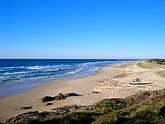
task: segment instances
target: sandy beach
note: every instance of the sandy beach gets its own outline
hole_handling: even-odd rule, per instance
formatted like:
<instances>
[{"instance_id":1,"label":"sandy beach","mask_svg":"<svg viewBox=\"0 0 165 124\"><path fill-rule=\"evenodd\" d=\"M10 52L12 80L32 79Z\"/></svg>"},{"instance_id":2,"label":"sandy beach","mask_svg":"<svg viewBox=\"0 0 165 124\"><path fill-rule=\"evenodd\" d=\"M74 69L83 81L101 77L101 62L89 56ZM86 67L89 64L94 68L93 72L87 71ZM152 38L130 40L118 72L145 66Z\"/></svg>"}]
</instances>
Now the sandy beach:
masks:
<instances>
[{"instance_id":1,"label":"sandy beach","mask_svg":"<svg viewBox=\"0 0 165 124\"><path fill-rule=\"evenodd\" d=\"M68 80L54 82L35 87L25 92L8 96L2 97L0 99L0 120L3 121L11 117L30 111L40 111L38 112L47 111L53 111L52 109L60 107L67 105L91 105L103 99L108 98L124 98L139 92L147 91L158 90L165 88L165 78L159 76L157 73L165 69L164 68L158 67L151 68L147 69L145 68L141 68L136 64L139 62L127 62L123 63L117 64L110 67L106 67L99 70L94 74L87 76L77 78ZM51 101L52 105L47 106L40 100L45 96L55 96L61 93L65 94L66 93L70 93L72 92L82 95L80 96L75 96L67 98L63 100L57 100ZM139 85L132 85L128 83L138 77L143 83ZM23 110L18 108L28 106L32 107L31 109Z\"/></svg>"}]
</instances>

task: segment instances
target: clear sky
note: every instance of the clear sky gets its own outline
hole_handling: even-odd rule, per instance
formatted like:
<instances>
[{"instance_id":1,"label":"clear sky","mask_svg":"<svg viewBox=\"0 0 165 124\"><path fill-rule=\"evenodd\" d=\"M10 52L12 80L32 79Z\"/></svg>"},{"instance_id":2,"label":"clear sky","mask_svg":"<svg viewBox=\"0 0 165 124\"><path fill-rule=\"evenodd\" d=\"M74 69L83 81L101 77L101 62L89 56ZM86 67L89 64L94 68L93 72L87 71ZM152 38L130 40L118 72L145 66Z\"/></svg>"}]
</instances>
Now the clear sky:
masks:
<instances>
[{"instance_id":1,"label":"clear sky","mask_svg":"<svg viewBox=\"0 0 165 124\"><path fill-rule=\"evenodd\" d=\"M165 58L165 0L0 0L0 58Z\"/></svg>"}]
</instances>

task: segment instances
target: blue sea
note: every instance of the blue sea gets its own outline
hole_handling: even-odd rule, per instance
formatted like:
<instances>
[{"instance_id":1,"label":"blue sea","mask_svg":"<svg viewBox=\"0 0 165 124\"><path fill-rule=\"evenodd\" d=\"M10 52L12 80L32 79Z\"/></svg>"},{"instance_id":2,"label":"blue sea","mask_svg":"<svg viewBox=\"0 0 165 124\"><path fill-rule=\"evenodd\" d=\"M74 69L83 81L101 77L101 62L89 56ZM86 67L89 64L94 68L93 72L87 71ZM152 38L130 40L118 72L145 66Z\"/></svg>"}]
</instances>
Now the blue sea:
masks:
<instances>
[{"instance_id":1,"label":"blue sea","mask_svg":"<svg viewBox=\"0 0 165 124\"><path fill-rule=\"evenodd\" d=\"M19 93L27 90L35 86L52 82L53 81L64 80L78 77L88 75L93 73L99 69L106 66L111 66L112 64L119 63L127 61L133 61L135 60L125 59L0 59L0 96L3 96L11 94Z\"/></svg>"}]
</instances>

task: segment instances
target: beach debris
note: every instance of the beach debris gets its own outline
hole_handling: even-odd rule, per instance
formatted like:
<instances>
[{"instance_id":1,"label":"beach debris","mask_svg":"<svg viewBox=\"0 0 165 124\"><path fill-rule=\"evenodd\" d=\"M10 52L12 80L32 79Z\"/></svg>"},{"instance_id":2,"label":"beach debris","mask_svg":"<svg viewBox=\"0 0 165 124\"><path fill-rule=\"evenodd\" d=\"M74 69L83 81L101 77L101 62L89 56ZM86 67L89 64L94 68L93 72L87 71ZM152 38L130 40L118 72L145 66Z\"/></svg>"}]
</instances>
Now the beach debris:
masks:
<instances>
[{"instance_id":1,"label":"beach debris","mask_svg":"<svg viewBox=\"0 0 165 124\"><path fill-rule=\"evenodd\" d=\"M65 94L59 93L59 95L55 96L54 99L57 100L61 100L66 99L66 96L63 95Z\"/></svg>"},{"instance_id":2,"label":"beach debris","mask_svg":"<svg viewBox=\"0 0 165 124\"><path fill-rule=\"evenodd\" d=\"M27 106L18 108L17 109L21 110L25 110L33 108L32 106Z\"/></svg>"},{"instance_id":3,"label":"beach debris","mask_svg":"<svg viewBox=\"0 0 165 124\"><path fill-rule=\"evenodd\" d=\"M53 105L53 103L47 103L44 105L48 106Z\"/></svg>"},{"instance_id":4,"label":"beach debris","mask_svg":"<svg viewBox=\"0 0 165 124\"><path fill-rule=\"evenodd\" d=\"M42 102L46 102L55 100L55 97L50 96L46 96L42 98Z\"/></svg>"},{"instance_id":5,"label":"beach debris","mask_svg":"<svg viewBox=\"0 0 165 124\"><path fill-rule=\"evenodd\" d=\"M136 78L136 79L128 83L133 84L141 84L141 82L139 78Z\"/></svg>"},{"instance_id":6,"label":"beach debris","mask_svg":"<svg viewBox=\"0 0 165 124\"><path fill-rule=\"evenodd\" d=\"M46 96L42 98L42 102L47 102L55 100L63 100L67 98L67 97L78 96L82 96L80 94L74 93L69 93L65 94L59 93L59 95L55 96L51 97L53 96Z\"/></svg>"},{"instance_id":7,"label":"beach debris","mask_svg":"<svg viewBox=\"0 0 165 124\"><path fill-rule=\"evenodd\" d=\"M97 91L92 91L92 93L100 93Z\"/></svg>"},{"instance_id":8,"label":"beach debris","mask_svg":"<svg viewBox=\"0 0 165 124\"><path fill-rule=\"evenodd\" d=\"M68 93L64 95L65 97L78 96L82 96L82 95L75 93Z\"/></svg>"}]
</instances>

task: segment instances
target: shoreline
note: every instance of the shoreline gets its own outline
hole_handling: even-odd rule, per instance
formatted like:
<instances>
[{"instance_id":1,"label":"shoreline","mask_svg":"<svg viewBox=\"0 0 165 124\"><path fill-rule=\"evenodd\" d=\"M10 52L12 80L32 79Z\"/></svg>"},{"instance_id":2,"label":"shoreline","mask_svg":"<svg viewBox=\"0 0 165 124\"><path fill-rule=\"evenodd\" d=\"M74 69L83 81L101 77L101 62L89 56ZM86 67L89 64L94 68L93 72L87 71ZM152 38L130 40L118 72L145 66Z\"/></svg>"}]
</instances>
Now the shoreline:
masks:
<instances>
[{"instance_id":1,"label":"shoreline","mask_svg":"<svg viewBox=\"0 0 165 124\"><path fill-rule=\"evenodd\" d=\"M21 92L11 94L2 96L0 96L0 100L6 97L14 96L20 94L24 93L29 92L29 91L34 89L40 87L53 84L55 83L59 83L65 81L63 82L68 81L76 79L79 79L90 76L95 75L95 74L100 72L101 70L112 67L116 65L124 63L129 63L127 62L119 62L121 63L114 64L110 66L103 67L90 74L87 74L75 77L66 79L60 80L49 81L48 83L42 84L35 86L31 87L31 88Z\"/></svg>"},{"instance_id":2,"label":"shoreline","mask_svg":"<svg viewBox=\"0 0 165 124\"><path fill-rule=\"evenodd\" d=\"M46 81L48 82L41 84L43 83L39 83L39 85L33 86L30 88L24 88L24 90L9 94L0 96L0 100L5 97L18 94L25 92L34 88L40 86L48 84L55 83L57 82L70 80L79 78L89 76L94 74L105 68L108 68L113 66L117 64L128 63L126 62L118 62L120 63L116 63L109 66L101 67L95 71L87 74L78 75L74 77L69 77L65 79L54 80ZM134 62L132 61L127 61L130 62Z\"/></svg>"},{"instance_id":3,"label":"shoreline","mask_svg":"<svg viewBox=\"0 0 165 124\"><path fill-rule=\"evenodd\" d=\"M20 84L17 85L19 86L12 86L11 88L9 87L2 89L2 91L0 93L2 92L2 94L0 94L0 99L6 96L8 96L21 93L24 92L25 92L33 88L34 87L35 87L47 84L56 82L61 81L73 79L81 77L88 76L94 74L99 70L106 67L110 67L114 65L119 63L123 63L124 61L122 62L118 62L108 66L109 65L105 66L104 66L96 68L92 71L91 71L84 73L79 74L70 76L67 76L64 78L65 77L57 79L56 78L52 78L48 79L48 78L43 80L39 80L35 82L32 82L28 83L28 81L24 83ZM130 61L125 61L128 62ZM26 85L23 85L24 84Z\"/></svg>"},{"instance_id":4,"label":"shoreline","mask_svg":"<svg viewBox=\"0 0 165 124\"><path fill-rule=\"evenodd\" d=\"M151 85L137 86L133 86L129 84L129 81L139 76L140 78L144 80L144 79L148 80L145 76L149 74L149 75L154 74L153 70L149 70L143 69L137 67L137 61L133 62L127 62L115 64L109 67L105 67L96 71L94 74L89 75L72 79L52 82L52 83L45 84L31 88L31 89L21 93L12 95L6 96L0 99L0 120L6 120L6 119L26 112L33 111L40 111L38 112L47 111L53 111L52 109L65 106L68 105L85 105L87 106L92 105L97 102L103 99L108 98L124 98L131 95L144 91L161 89L165 88L165 84L161 84L164 80L164 79L160 77L160 78L156 76L157 75L152 76L154 82L155 83ZM59 94L60 93L67 94L65 93L70 93L73 92L81 95L83 96L78 96L70 97L64 100L58 100L60 101L55 100L51 102L53 104L49 106L47 106L41 102L41 98L45 96L55 96ZM23 110L17 108L24 107L26 106L32 106L32 108L31 109Z\"/></svg>"}]
</instances>

